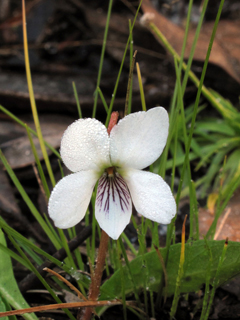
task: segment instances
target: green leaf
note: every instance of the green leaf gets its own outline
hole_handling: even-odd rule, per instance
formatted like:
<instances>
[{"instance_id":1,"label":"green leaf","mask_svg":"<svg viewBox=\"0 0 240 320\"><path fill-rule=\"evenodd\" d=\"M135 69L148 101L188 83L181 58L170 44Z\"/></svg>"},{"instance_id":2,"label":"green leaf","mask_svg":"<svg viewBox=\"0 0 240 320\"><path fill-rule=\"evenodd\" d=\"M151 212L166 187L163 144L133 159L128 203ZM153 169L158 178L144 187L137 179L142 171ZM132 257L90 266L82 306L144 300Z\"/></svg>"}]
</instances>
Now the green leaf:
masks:
<instances>
[{"instance_id":1,"label":"green leaf","mask_svg":"<svg viewBox=\"0 0 240 320\"><path fill-rule=\"evenodd\" d=\"M19 289L13 273L13 270L11 260L8 254L7 254L1 250L0 251L0 294L6 302L10 304L14 309L19 309L28 308L29 306L23 297ZM31 320L35 320L39 319L34 315L36 314L30 313L32 314L28 314L22 315L24 319ZM6 243L4 235L1 229L0 230L0 243L4 246L6 246Z\"/></svg>"},{"instance_id":2,"label":"green leaf","mask_svg":"<svg viewBox=\"0 0 240 320\"><path fill-rule=\"evenodd\" d=\"M232 123L233 123L237 124L237 121L235 120L239 120L240 116L240 114L237 109L233 106L229 100L225 99L217 92L211 89L210 90L211 94L219 101L222 106L222 114L225 119L232 121ZM239 129L239 124L238 122L238 127Z\"/></svg>"},{"instance_id":3,"label":"green leaf","mask_svg":"<svg viewBox=\"0 0 240 320\"><path fill-rule=\"evenodd\" d=\"M0 312L6 312L6 306L4 302L1 297L0 295ZM8 317L2 317L2 320L8 320Z\"/></svg>"},{"instance_id":4,"label":"green leaf","mask_svg":"<svg viewBox=\"0 0 240 320\"><path fill-rule=\"evenodd\" d=\"M208 146L208 153L204 155L201 161L200 161L195 169L195 170L199 170L200 167L207 161L208 161L211 156L215 153L220 151L221 149L225 148L229 148L234 149L234 148L239 146L240 140L240 138L238 137L232 137L234 138L230 138L222 139L216 142L216 144Z\"/></svg>"},{"instance_id":5,"label":"green leaf","mask_svg":"<svg viewBox=\"0 0 240 320\"><path fill-rule=\"evenodd\" d=\"M12 309L8 302L2 298L2 300L0 296L1 311L0 309L0 311L3 312L7 311L11 311ZM1 320L17 320L16 316L15 315L11 315L13 316L3 317L2 316Z\"/></svg>"},{"instance_id":6,"label":"green leaf","mask_svg":"<svg viewBox=\"0 0 240 320\"><path fill-rule=\"evenodd\" d=\"M184 273L179 291L182 293L194 292L200 289L206 280L206 266L208 265L209 255L204 240L199 240L192 243L187 243L185 247L185 254ZM143 269L147 268L148 272L147 285L149 290L158 291L161 279L162 268L157 252L153 251L144 255L145 266L142 263L142 256L134 259L130 264L130 266L132 277L136 287L139 291L143 289L145 281L146 281L143 276ZM240 273L240 243L234 242L229 242L226 256L221 269L219 272L219 285L220 285ZM170 249L167 268L168 280L168 285L167 292L168 296L173 295L175 288L180 256L181 244L171 245ZM116 271L113 276L102 285L101 290L100 300L119 298L121 297L121 276L119 271ZM221 256L224 244L224 241L208 241L213 258L210 275L210 283L212 284L215 276L219 260ZM123 268L125 283L125 295L133 293L132 283L129 279L129 270L125 267ZM163 257L166 253L166 248L160 250Z\"/></svg>"},{"instance_id":7,"label":"green leaf","mask_svg":"<svg viewBox=\"0 0 240 320\"><path fill-rule=\"evenodd\" d=\"M210 118L206 119L206 117L203 122L200 121L196 123L196 126L194 134L200 134L203 132L207 133L214 132L224 134L222 135L232 136L236 135L236 133L234 129L225 121L221 119L215 119Z\"/></svg>"}]
</instances>

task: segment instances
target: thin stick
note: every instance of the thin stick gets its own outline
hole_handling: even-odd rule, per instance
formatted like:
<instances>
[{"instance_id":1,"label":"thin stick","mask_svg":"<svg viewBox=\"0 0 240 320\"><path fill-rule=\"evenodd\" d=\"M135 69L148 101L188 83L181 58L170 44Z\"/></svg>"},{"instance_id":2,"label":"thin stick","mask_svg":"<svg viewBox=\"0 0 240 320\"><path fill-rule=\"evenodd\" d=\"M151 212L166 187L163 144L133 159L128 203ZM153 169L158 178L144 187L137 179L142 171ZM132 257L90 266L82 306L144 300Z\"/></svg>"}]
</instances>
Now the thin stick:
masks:
<instances>
[{"instance_id":1,"label":"thin stick","mask_svg":"<svg viewBox=\"0 0 240 320\"><path fill-rule=\"evenodd\" d=\"M65 283L69 288L77 293L78 298L84 300L84 301L88 301L86 297L73 285L66 279L56 272L46 267L43 270L49 273L50 273L55 276L61 281Z\"/></svg>"},{"instance_id":2,"label":"thin stick","mask_svg":"<svg viewBox=\"0 0 240 320\"><path fill-rule=\"evenodd\" d=\"M42 311L59 309L66 308L71 308L88 307L109 306L117 305L121 305L123 303L119 300L113 300L111 301L86 301L82 302L66 303L53 304L42 306L40 306L29 308L19 310L15 310L4 312L0 312L0 318L9 316L14 315L19 315L29 313ZM127 301L126 304L129 305L134 306L135 303L132 301Z\"/></svg>"},{"instance_id":3,"label":"thin stick","mask_svg":"<svg viewBox=\"0 0 240 320\"><path fill-rule=\"evenodd\" d=\"M44 189L43 184L41 180L36 166L35 163L32 163L33 170L37 180L38 184L40 188L41 193L42 193L46 204L48 204L48 199Z\"/></svg>"}]
</instances>

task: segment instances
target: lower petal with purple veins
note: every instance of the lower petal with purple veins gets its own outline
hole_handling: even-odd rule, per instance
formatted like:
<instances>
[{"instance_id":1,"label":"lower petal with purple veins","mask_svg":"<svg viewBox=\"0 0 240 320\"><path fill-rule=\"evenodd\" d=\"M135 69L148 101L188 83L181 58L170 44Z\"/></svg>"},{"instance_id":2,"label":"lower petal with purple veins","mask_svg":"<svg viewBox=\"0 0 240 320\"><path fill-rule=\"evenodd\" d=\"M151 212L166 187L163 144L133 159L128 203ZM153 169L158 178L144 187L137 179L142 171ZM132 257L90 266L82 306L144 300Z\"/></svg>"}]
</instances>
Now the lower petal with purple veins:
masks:
<instances>
[{"instance_id":1,"label":"lower petal with purple veins","mask_svg":"<svg viewBox=\"0 0 240 320\"><path fill-rule=\"evenodd\" d=\"M130 194L126 183L121 175L117 171L110 175L105 171L99 180L98 184L96 200L95 205L95 215L98 222L101 228L112 238L117 239L123 231L128 223L129 223L132 211L132 202Z\"/></svg>"}]
</instances>

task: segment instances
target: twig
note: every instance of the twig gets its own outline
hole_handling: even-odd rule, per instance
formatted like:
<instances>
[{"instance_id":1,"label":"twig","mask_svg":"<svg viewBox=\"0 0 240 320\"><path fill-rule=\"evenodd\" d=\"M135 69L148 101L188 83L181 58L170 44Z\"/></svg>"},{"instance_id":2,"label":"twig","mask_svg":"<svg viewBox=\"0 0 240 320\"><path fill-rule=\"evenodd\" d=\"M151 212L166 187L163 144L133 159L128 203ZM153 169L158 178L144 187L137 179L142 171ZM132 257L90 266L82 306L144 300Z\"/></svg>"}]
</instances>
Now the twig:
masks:
<instances>
[{"instance_id":1,"label":"twig","mask_svg":"<svg viewBox=\"0 0 240 320\"><path fill-rule=\"evenodd\" d=\"M46 193L45 193L42 181L40 178L37 168L35 163L32 163L33 168L34 172L35 175L39 186L42 194L43 194L44 199L46 204L48 204L48 201Z\"/></svg>"},{"instance_id":2,"label":"twig","mask_svg":"<svg viewBox=\"0 0 240 320\"><path fill-rule=\"evenodd\" d=\"M29 308L19 310L15 310L4 312L0 312L0 318L9 316L14 315L18 315L35 312L50 310L60 309L69 308L90 307L95 307L109 305L107 306L120 305L123 303L119 300L113 300L111 301L87 301L81 302L67 303L53 304L42 306L40 306ZM136 305L134 301L126 301L127 305L132 306Z\"/></svg>"},{"instance_id":3,"label":"twig","mask_svg":"<svg viewBox=\"0 0 240 320\"><path fill-rule=\"evenodd\" d=\"M84 301L88 301L86 297L72 284L66 279L63 277L58 273L53 270L49 269L50 268L45 267L43 270L49 273L50 273L55 276L61 281L65 283L69 288L77 293L78 298L84 300Z\"/></svg>"}]
</instances>

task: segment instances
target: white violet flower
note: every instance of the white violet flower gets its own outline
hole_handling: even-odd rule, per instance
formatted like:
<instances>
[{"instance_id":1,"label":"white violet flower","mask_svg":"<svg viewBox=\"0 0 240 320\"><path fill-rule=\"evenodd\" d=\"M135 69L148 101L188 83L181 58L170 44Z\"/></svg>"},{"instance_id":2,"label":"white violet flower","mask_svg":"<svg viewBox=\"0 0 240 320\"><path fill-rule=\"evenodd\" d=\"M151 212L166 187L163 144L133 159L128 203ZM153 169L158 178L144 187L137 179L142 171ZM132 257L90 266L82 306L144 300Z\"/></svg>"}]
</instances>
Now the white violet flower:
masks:
<instances>
[{"instance_id":1,"label":"white violet flower","mask_svg":"<svg viewBox=\"0 0 240 320\"><path fill-rule=\"evenodd\" d=\"M87 210L95 184L98 180L98 185L95 206L95 216L101 228L113 239L117 239L130 221L133 203L138 213L151 220L164 224L169 224L176 213L176 204L170 188L159 175L141 170L152 164L161 154L166 143L169 124L168 115L165 109L161 107L157 107L145 112L139 112L128 115L118 122L112 129L109 136L105 126L96 119L79 119L69 126L62 137L60 151L63 162L73 173L60 180L52 191L49 201L49 214L57 227L64 229L74 226L83 219Z\"/></svg>"}]
</instances>

